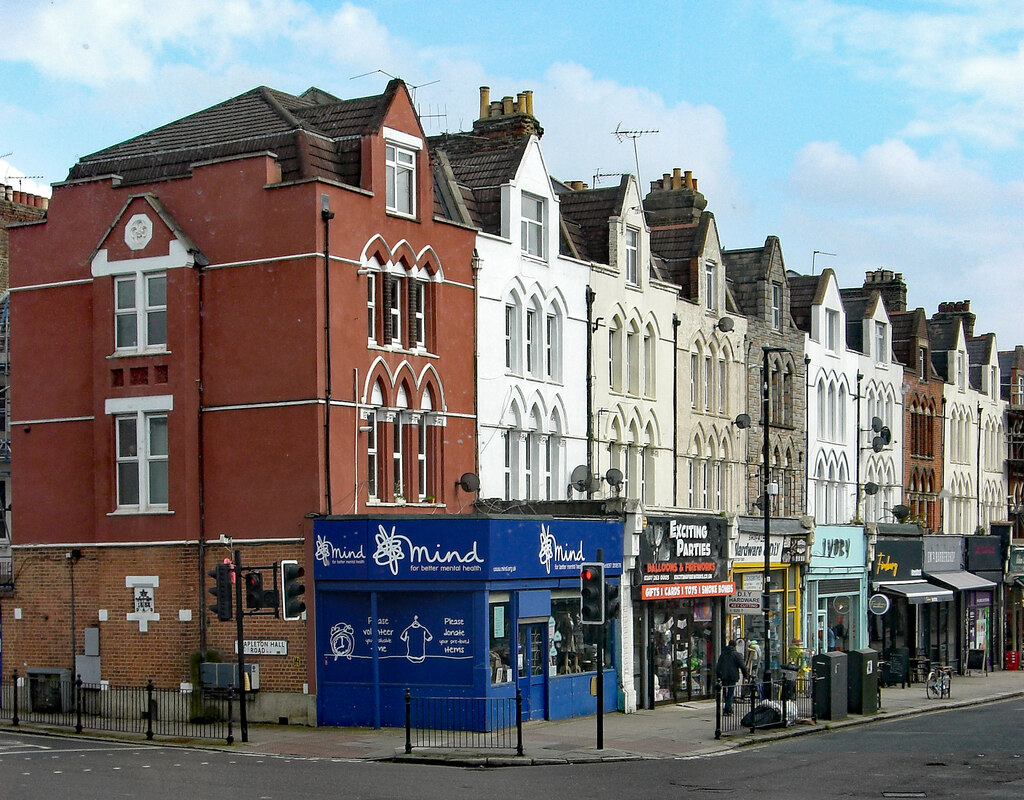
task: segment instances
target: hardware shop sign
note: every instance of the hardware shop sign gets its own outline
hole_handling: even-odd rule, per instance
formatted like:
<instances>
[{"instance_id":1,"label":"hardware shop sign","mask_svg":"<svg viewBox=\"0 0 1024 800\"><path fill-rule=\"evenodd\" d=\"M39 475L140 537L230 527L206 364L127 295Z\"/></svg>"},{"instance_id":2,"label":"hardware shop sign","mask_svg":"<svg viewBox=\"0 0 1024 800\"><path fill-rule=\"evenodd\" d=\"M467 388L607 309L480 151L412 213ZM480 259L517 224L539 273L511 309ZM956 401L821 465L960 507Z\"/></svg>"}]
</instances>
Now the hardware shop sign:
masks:
<instances>
[{"instance_id":1,"label":"hardware shop sign","mask_svg":"<svg viewBox=\"0 0 1024 800\"><path fill-rule=\"evenodd\" d=\"M663 591L641 592L644 597L650 599L690 596L713 596L732 592L723 584L727 582L727 561L723 553L727 545L727 523L724 518L715 516L682 516L678 517L649 517L641 539L641 583L644 588L687 585L691 589L682 593L667 593Z\"/></svg>"}]
</instances>

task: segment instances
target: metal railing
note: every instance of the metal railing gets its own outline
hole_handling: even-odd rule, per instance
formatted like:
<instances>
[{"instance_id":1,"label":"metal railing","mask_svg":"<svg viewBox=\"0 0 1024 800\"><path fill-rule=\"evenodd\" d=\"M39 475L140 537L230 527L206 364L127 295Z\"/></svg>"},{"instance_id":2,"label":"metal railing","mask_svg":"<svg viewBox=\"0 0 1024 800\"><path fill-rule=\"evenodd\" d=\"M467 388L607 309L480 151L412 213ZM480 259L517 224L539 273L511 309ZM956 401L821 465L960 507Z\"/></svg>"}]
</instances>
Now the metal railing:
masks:
<instances>
[{"instance_id":1,"label":"metal railing","mask_svg":"<svg viewBox=\"0 0 1024 800\"><path fill-rule=\"evenodd\" d=\"M0 555L0 590L6 590L13 589L14 583L13 558L9 555Z\"/></svg>"},{"instance_id":2,"label":"metal railing","mask_svg":"<svg viewBox=\"0 0 1024 800\"><path fill-rule=\"evenodd\" d=\"M414 747L453 749L515 749L517 755L523 756L522 717L522 698L518 689L514 698L442 697L412 697L408 688L405 693L405 752L409 755Z\"/></svg>"},{"instance_id":3,"label":"metal railing","mask_svg":"<svg viewBox=\"0 0 1024 800\"><path fill-rule=\"evenodd\" d=\"M767 684L759 682L749 682L735 688L735 693L730 714L726 714L725 703L727 690L719 681L716 686L716 719L715 738L720 739L723 734L748 731L752 733L759 729L788 726L799 720L806 719L816 722L814 703L814 675L808 675L794 679L774 680Z\"/></svg>"},{"instance_id":4,"label":"metal railing","mask_svg":"<svg viewBox=\"0 0 1024 800\"><path fill-rule=\"evenodd\" d=\"M105 684L84 683L80 677L73 681L59 673L32 673L21 677L16 670L8 681L0 677L0 720L8 720L17 727L22 722L73 729L78 734L87 729L142 735L151 740L156 736L192 739L223 739L229 744L233 743L234 690L178 689L158 689L149 680L145 687L116 687Z\"/></svg>"}]
</instances>

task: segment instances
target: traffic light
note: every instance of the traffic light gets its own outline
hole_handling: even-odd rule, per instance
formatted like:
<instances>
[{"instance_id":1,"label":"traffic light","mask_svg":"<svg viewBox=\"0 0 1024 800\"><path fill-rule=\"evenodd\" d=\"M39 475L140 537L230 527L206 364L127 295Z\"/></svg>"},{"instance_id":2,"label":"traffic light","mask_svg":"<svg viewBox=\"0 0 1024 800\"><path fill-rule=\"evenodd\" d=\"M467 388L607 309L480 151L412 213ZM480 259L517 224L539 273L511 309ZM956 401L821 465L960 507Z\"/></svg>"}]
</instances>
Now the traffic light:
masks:
<instances>
[{"instance_id":1,"label":"traffic light","mask_svg":"<svg viewBox=\"0 0 1024 800\"><path fill-rule=\"evenodd\" d=\"M606 621L612 621L618 617L620 606L620 587L614 579L605 583L605 607L604 611Z\"/></svg>"},{"instance_id":2,"label":"traffic light","mask_svg":"<svg viewBox=\"0 0 1024 800\"><path fill-rule=\"evenodd\" d=\"M581 588L582 624L598 625L604 623L605 615L604 569L602 564L594 563L583 563L581 570Z\"/></svg>"},{"instance_id":3,"label":"traffic light","mask_svg":"<svg viewBox=\"0 0 1024 800\"><path fill-rule=\"evenodd\" d=\"M300 581L304 574L304 569L295 561L282 561L280 566L282 587L281 592L282 618L286 620L292 620L299 619L306 608L301 596L305 593L305 586Z\"/></svg>"},{"instance_id":4,"label":"traffic light","mask_svg":"<svg viewBox=\"0 0 1024 800\"><path fill-rule=\"evenodd\" d=\"M263 578L261 573L257 572L250 572L244 575L245 587L245 597L246 607L250 609L259 609L263 607L264 602Z\"/></svg>"},{"instance_id":5,"label":"traffic light","mask_svg":"<svg viewBox=\"0 0 1024 800\"><path fill-rule=\"evenodd\" d=\"M209 606L210 611L215 612L219 621L228 621L232 619L232 585L233 571L231 563L219 563L215 569L208 572L209 576L215 579L215 585L208 590L215 598L215 602Z\"/></svg>"}]
</instances>

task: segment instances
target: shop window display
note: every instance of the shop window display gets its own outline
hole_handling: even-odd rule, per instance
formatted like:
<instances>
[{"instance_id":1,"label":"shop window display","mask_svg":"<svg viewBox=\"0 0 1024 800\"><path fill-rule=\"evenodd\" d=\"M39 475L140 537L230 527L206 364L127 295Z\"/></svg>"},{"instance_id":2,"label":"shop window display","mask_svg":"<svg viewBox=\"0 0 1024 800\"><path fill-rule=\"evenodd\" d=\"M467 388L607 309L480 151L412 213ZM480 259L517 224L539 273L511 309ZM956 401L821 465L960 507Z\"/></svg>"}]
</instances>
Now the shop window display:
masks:
<instances>
[{"instance_id":1,"label":"shop window display","mask_svg":"<svg viewBox=\"0 0 1024 800\"><path fill-rule=\"evenodd\" d=\"M651 636L654 664L654 702L670 702L709 696L712 690L714 666L712 659L712 600L706 599L683 604L675 603L654 603L651 612Z\"/></svg>"},{"instance_id":2,"label":"shop window display","mask_svg":"<svg viewBox=\"0 0 1024 800\"><path fill-rule=\"evenodd\" d=\"M510 658L509 601L493 602L489 605L490 629L490 658L491 680L493 684L511 683L512 675Z\"/></svg>"}]
</instances>

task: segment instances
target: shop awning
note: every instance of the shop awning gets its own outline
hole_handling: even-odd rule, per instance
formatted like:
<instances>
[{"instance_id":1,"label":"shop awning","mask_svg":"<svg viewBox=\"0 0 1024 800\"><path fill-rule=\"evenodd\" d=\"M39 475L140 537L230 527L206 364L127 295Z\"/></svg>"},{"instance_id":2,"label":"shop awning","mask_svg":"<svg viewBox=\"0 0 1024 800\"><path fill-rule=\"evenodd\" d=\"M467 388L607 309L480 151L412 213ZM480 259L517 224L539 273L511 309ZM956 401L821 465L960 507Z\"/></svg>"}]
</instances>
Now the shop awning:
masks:
<instances>
[{"instance_id":1,"label":"shop awning","mask_svg":"<svg viewBox=\"0 0 1024 800\"><path fill-rule=\"evenodd\" d=\"M923 580L898 583L878 583L878 589L892 595L903 597L911 604L919 604L943 602L950 602L954 599L951 589L942 588Z\"/></svg>"},{"instance_id":2,"label":"shop awning","mask_svg":"<svg viewBox=\"0 0 1024 800\"><path fill-rule=\"evenodd\" d=\"M946 572L925 573L929 580L957 591L978 590L993 590L997 584L989 580L966 571L952 571Z\"/></svg>"}]
</instances>

